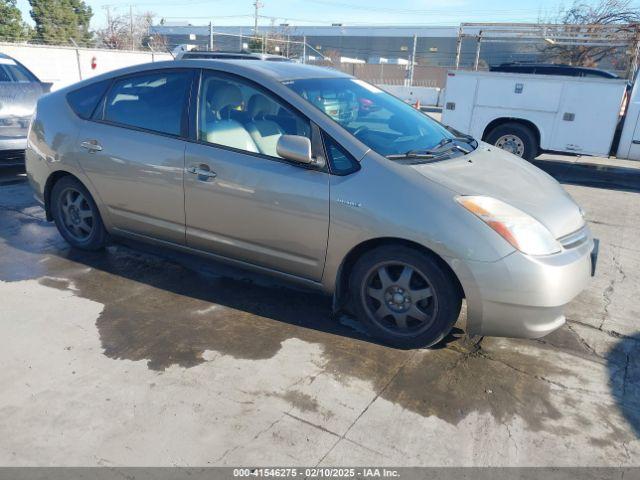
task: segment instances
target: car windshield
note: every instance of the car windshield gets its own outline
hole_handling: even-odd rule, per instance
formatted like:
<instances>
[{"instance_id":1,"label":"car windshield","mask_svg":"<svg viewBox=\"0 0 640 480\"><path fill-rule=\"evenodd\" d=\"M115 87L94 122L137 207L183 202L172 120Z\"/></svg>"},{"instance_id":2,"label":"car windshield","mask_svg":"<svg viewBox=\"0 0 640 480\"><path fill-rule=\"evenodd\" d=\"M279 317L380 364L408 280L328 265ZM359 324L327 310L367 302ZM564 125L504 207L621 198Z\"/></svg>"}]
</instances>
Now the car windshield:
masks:
<instances>
[{"instance_id":1,"label":"car windshield","mask_svg":"<svg viewBox=\"0 0 640 480\"><path fill-rule=\"evenodd\" d=\"M379 154L386 156L401 156L413 152L425 152L454 138L454 135L441 125L406 103L372 85L360 80L351 78L320 78L287 81L283 83L352 133L357 138Z\"/></svg>"}]
</instances>

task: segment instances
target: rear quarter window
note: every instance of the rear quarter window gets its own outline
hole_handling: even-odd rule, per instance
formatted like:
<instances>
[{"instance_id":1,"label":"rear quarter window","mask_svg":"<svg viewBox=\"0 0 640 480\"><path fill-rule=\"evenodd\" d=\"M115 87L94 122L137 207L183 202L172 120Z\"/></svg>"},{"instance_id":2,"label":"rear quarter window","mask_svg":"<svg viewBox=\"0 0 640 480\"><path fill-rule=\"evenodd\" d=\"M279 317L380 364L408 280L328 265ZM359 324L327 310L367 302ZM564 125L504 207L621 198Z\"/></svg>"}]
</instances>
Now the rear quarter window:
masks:
<instances>
[{"instance_id":1,"label":"rear quarter window","mask_svg":"<svg viewBox=\"0 0 640 480\"><path fill-rule=\"evenodd\" d=\"M90 119L98 104L104 95L111 81L112 80L104 80L86 86L70 92L67 95L67 101L74 112L82 119Z\"/></svg>"}]
</instances>

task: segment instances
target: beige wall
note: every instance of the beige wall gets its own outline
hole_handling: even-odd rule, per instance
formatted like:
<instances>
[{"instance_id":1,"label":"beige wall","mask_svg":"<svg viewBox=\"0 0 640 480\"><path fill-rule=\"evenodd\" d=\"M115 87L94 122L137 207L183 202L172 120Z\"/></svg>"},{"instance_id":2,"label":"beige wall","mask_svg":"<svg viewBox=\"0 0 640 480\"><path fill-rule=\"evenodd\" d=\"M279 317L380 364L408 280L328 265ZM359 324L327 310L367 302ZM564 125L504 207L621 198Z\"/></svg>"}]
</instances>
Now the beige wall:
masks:
<instances>
[{"instance_id":1,"label":"beige wall","mask_svg":"<svg viewBox=\"0 0 640 480\"><path fill-rule=\"evenodd\" d=\"M156 53L148 52L82 48L76 49L72 47L32 45L4 43L0 42L0 52L9 55L25 65L43 82L52 82L54 90L86 78L127 66L155 61L171 60L172 56L167 53ZM96 68L92 69L91 63L95 57Z\"/></svg>"}]
</instances>

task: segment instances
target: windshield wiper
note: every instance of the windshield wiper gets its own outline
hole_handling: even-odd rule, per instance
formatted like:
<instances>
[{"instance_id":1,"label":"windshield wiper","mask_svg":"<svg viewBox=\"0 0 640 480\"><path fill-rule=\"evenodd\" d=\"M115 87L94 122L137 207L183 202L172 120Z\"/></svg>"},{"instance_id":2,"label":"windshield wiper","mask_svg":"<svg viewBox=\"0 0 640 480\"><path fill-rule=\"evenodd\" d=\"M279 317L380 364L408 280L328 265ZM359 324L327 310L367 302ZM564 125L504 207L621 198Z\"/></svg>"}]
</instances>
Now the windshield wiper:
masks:
<instances>
[{"instance_id":1,"label":"windshield wiper","mask_svg":"<svg viewBox=\"0 0 640 480\"><path fill-rule=\"evenodd\" d=\"M455 137L461 141L464 141L471 144L476 143L476 142L475 138L470 135L464 134L453 128L449 126L445 126L445 129L452 133Z\"/></svg>"},{"instance_id":2,"label":"windshield wiper","mask_svg":"<svg viewBox=\"0 0 640 480\"><path fill-rule=\"evenodd\" d=\"M404 159L408 158L427 159L432 159L436 157L436 155L415 150L411 150L404 153L398 154L394 154L386 155L386 158L391 159Z\"/></svg>"},{"instance_id":3,"label":"windshield wiper","mask_svg":"<svg viewBox=\"0 0 640 480\"><path fill-rule=\"evenodd\" d=\"M475 139L469 136L457 136L455 137L443 138L437 145L429 149L415 149L399 154L394 154L386 155L386 158L391 159L403 159L414 158L422 160L431 160L435 161L449 153L453 150L457 150L464 154L470 153L475 147L474 143L476 143ZM461 142L469 145L472 149L465 149L456 142Z\"/></svg>"},{"instance_id":4,"label":"windshield wiper","mask_svg":"<svg viewBox=\"0 0 640 480\"><path fill-rule=\"evenodd\" d=\"M476 147L472 144L476 141L472 137L468 137L458 137L444 138L434 147L425 151L424 153L430 153L437 152L443 149L443 147L448 147L449 150L453 148L457 149L463 153L467 154ZM461 142L467 144L473 148L470 150L464 148L459 145L455 142Z\"/></svg>"}]
</instances>

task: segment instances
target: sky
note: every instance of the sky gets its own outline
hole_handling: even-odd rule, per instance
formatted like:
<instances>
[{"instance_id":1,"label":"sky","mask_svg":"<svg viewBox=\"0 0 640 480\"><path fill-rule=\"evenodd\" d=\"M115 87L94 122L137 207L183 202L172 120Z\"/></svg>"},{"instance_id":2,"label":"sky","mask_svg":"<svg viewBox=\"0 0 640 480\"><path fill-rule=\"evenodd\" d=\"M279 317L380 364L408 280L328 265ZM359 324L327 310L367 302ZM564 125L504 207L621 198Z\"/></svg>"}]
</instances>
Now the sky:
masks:
<instances>
[{"instance_id":1,"label":"sky","mask_svg":"<svg viewBox=\"0 0 640 480\"><path fill-rule=\"evenodd\" d=\"M327 25L333 23L342 23L346 25L457 25L461 22L534 22L541 18L552 18L563 5L570 5L572 0L343 0L261 0L260 14L271 18L261 18L258 24L266 26L273 24L288 23L292 25ZM92 28L99 28L105 24L107 5L112 13L128 13L129 6L133 4L133 11L140 13L151 11L157 15L156 22L163 18L169 21L185 21L197 25L207 24L211 20L214 25L253 25L253 0L141 0L137 3L127 0L84 0L93 8ZM25 20L31 23L28 0L17 0Z\"/></svg>"}]
</instances>

